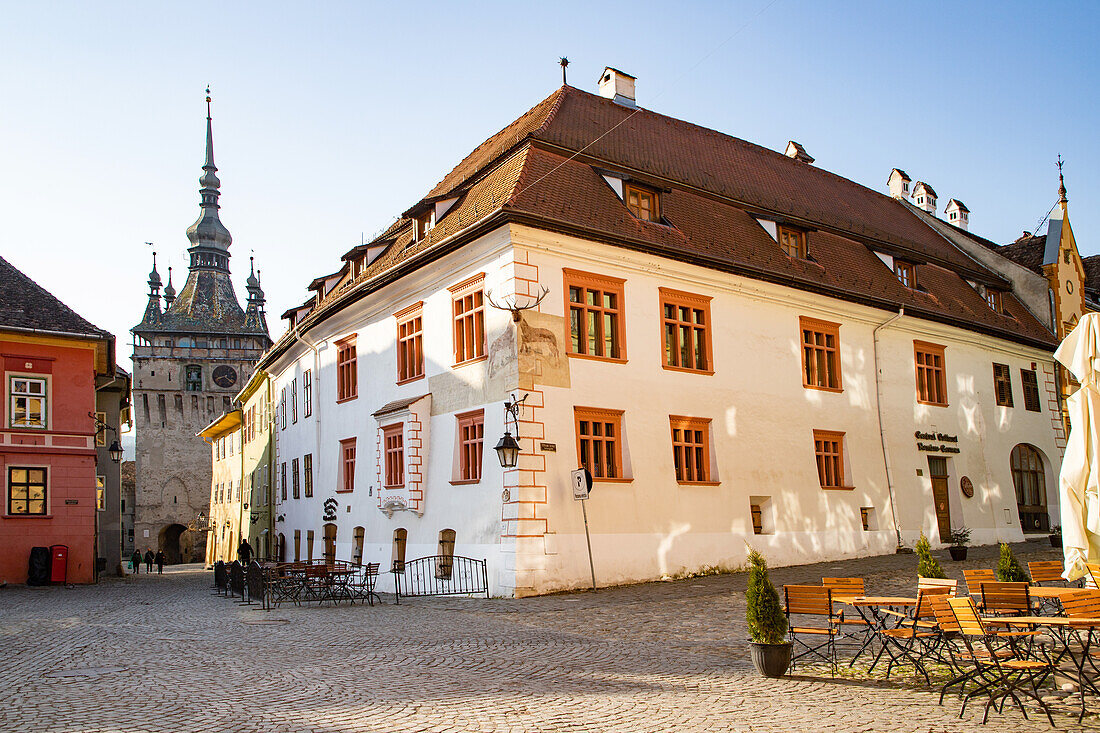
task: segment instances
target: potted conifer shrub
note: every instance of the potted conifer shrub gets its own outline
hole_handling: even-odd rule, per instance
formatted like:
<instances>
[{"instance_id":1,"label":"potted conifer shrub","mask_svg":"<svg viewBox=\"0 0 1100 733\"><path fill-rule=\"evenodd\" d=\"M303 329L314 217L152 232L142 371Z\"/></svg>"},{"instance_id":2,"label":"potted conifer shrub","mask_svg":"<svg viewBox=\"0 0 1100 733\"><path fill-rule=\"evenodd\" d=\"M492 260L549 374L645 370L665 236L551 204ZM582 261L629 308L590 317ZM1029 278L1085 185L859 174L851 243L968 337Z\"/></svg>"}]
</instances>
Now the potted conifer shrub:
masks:
<instances>
[{"instance_id":1,"label":"potted conifer shrub","mask_svg":"<svg viewBox=\"0 0 1100 733\"><path fill-rule=\"evenodd\" d=\"M766 561L763 556L754 549L750 549L749 555L750 571L746 595L747 605L747 620L750 636L750 653L753 664L758 673L768 677L778 678L786 674L791 658L791 643L787 638L787 620L777 592L768 575Z\"/></svg>"},{"instance_id":2,"label":"potted conifer shrub","mask_svg":"<svg viewBox=\"0 0 1100 733\"><path fill-rule=\"evenodd\" d=\"M933 578L946 579L947 576L938 562L931 554L931 546L926 536L922 532L915 548L918 558L918 576L925 578Z\"/></svg>"},{"instance_id":3,"label":"potted conifer shrub","mask_svg":"<svg viewBox=\"0 0 1100 733\"><path fill-rule=\"evenodd\" d=\"M971 534L971 530L964 526L951 529L950 542L949 553L953 561L961 561L966 560L968 544Z\"/></svg>"},{"instance_id":4,"label":"potted conifer shrub","mask_svg":"<svg viewBox=\"0 0 1100 733\"><path fill-rule=\"evenodd\" d=\"M1023 568L1013 554L1008 544L1002 543L1000 546L1000 555L996 573L998 580L1002 582L1025 582L1030 583L1031 579L1028 573Z\"/></svg>"}]
</instances>

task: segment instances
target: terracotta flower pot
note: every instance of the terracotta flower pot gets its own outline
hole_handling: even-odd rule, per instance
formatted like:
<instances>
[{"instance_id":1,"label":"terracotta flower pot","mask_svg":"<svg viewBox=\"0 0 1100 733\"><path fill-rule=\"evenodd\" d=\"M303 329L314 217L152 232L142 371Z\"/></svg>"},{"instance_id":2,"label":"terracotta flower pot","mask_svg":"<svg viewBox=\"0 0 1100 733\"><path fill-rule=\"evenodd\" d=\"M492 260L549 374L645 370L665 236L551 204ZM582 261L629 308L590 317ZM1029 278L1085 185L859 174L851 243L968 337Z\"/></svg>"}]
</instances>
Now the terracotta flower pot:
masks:
<instances>
[{"instance_id":1,"label":"terracotta flower pot","mask_svg":"<svg viewBox=\"0 0 1100 733\"><path fill-rule=\"evenodd\" d=\"M767 677L776 678L782 677L786 673L789 666L792 654L792 643L788 642L777 644L769 644L750 642L750 653L753 664L757 672Z\"/></svg>"}]
</instances>

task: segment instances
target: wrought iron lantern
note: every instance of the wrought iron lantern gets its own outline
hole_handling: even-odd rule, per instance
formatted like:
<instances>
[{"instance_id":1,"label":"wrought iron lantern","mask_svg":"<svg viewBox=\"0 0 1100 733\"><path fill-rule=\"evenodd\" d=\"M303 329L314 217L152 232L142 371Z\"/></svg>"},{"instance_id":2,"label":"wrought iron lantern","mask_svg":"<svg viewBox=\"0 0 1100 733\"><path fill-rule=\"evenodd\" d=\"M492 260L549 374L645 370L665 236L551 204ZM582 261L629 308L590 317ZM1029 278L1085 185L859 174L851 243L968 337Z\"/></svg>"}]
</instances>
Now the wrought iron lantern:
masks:
<instances>
[{"instance_id":1,"label":"wrought iron lantern","mask_svg":"<svg viewBox=\"0 0 1100 733\"><path fill-rule=\"evenodd\" d=\"M119 440L116 439L111 445L108 450L108 452L113 463L117 464L121 463L123 456L123 448Z\"/></svg>"},{"instance_id":2,"label":"wrought iron lantern","mask_svg":"<svg viewBox=\"0 0 1100 733\"><path fill-rule=\"evenodd\" d=\"M519 434L518 421L518 411L528 397L525 393L524 398L517 400L513 394L511 401L506 401L504 406L506 411L505 425L506 429L504 436L500 439L494 448L497 454L501 467L506 469L515 468L518 463L518 458L520 451L520 446L518 442L508 429L508 419L511 418L512 424L516 427L517 435Z\"/></svg>"},{"instance_id":3,"label":"wrought iron lantern","mask_svg":"<svg viewBox=\"0 0 1100 733\"><path fill-rule=\"evenodd\" d=\"M107 423L103 421L93 412L87 413L93 420L96 433L110 431L115 434L116 438L107 450L110 458L113 463L118 464L122 461L124 451L118 438L118 433L117 429L110 427Z\"/></svg>"}]
</instances>

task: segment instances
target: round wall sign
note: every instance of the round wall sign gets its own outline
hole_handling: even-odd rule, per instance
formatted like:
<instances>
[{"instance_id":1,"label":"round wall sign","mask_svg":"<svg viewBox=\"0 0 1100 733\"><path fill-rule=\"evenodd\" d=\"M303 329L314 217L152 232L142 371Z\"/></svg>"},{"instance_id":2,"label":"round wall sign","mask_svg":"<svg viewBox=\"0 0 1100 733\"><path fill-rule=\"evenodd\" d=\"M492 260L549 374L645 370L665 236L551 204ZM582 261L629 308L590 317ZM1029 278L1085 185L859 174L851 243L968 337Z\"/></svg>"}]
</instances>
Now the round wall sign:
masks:
<instances>
[{"instance_id":1,"label":"round wall sign","mask_svg":"<svg viewBox=\"0 0 1100 733\"><path fill-rule=\"evenodd\" d=\"M974 488L971 479L965 475L960 482L960 487L964 496L968 498L972 498L974 494Z\"/></svg>"},{"instance_id":2,"label":"round wall sign","mask_svg":"<svg viewBox=\"0 0 1100 733\"><path fill-rule=\"evenodd\" d=\"M1066 283L1066 287L1067 293L1072 294L1074 289L1073 282L1067 279Z\"/></svg>"}]
</instances>

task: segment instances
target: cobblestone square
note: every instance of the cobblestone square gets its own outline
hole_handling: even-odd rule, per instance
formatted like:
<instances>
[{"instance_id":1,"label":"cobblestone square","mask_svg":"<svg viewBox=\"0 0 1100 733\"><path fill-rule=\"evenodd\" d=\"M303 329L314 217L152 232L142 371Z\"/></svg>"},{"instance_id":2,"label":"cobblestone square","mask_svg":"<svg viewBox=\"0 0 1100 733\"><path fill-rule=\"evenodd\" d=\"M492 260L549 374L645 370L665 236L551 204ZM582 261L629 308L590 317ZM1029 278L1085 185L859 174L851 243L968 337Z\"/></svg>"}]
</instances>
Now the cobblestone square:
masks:
<instances>
[{"instance_id":1,"label":"cobblestone square","mask_svg":"<svg viewBox=\"0 0 1100 733\"><path fill-rule=\"evenodd\" d=\"M196 566L175 566L163 574L107 580L98 586L37 588L9 587L0 591L0 696L0 731L80 731L326 732L344 731L648 731L671 730L756 731L943 731L1050 730L1039 712L1028 722L1012 709L980 726L980 704L961 721L954 697L940 707L932 691L907 679L884 681L880 672L829 677L827 671L803 668L792 679L770 680L756 676L748 659L744 615L745 574L722 575L519 600L411 599L396 606L389 595L382 606L284 607L269 612L212 594L212 574ZM772 570L774 583L819 582L822 575L863 575L873 593L911 592L915 579L915 556L890 556ZM973 548L966 564L941 560L949 575L961 578L961 567L993 567L996 548ZM1015 546L1021 562L1057 557L1049 547L1030 543ZM1100 729L1095 720L1057 717L1060 729Z\"/></svg>"}]
</instances>

